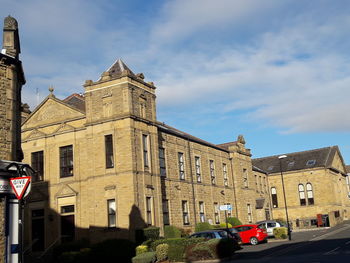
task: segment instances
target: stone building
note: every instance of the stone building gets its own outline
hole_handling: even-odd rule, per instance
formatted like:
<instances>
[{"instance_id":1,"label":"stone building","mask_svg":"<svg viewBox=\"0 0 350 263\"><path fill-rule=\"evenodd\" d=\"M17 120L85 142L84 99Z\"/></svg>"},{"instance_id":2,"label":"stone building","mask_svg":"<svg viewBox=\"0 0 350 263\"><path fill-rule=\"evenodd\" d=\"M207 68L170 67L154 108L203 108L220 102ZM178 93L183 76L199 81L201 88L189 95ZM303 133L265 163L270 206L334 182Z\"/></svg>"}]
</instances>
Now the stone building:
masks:
<instances>
[{"instance_id":1,"label":"stone building","mask_svg":"<svg viewBox=\"0 0 350 263\"><path fill-rule=\"evenodd\" d=\"M25 79L21 62L19 58L20 50L20 45L17 21L12 17L9 16L4 19L3 37L2 48L0 54L0 160L22 161L23 156L21 149L21 135L20 131L21 127L21 88L25 83ZM4 197L0 195L0 262L4 262L5 248L5 235L4 230L5 206Z\"/></svg>"},{"instance_id":2,"label":"stone building","mask_svg":"<svg viewBox=\"0 0 350 263\"><path fill-rule=\"evenodd\" d=\"M286 219L283 190L281 175L281 169L283 175L287 207L288 217L294 228L305 228L330 225L333 226L349 218L350 205L349 184L346 168L341 154L337 146L323 148L306 151L286 154L287 157L280 159L276 156L253 159L253 165L263 170L268 172L271 196L273 217L276 218Z\"/></svg>"},{"instance_id":3,"label":"stone building","mask_svg":"<svg viewBox=\"0 0 350 263\"><path fill-rule=\"evenodd\" d=\"M253 222L264 219L270 215L269 201L264 201L269 198L266 175L256 168L252 167L250 150L245 148L244 136L239 136L237 141L219 145L212 144L156 120L156 88L152 82L146 82L142 73L134 74L121 60L117 60L97 81L87 80L84 85L85 91L83 95L74 94L63 100L56 98L51 88L51 94L31 113L22 126L22 145L25 161L31 164L38 172L33 181L26 214L26 224L29 230L24 237L29 244L39 239L33 246L33 250L40 250L62 240L87 238L93 242L97 242L103 239L120 237L134 239L135 230L150 225L162 227L169 224L193 231L195 223L207 221L216 224L225 221L224 211L220 211L220 205L230 204L234 207L227 215L236 216L245 223ZM255 183L256 174L262 177L261 183Z\"/></svg>"}]
</instances>

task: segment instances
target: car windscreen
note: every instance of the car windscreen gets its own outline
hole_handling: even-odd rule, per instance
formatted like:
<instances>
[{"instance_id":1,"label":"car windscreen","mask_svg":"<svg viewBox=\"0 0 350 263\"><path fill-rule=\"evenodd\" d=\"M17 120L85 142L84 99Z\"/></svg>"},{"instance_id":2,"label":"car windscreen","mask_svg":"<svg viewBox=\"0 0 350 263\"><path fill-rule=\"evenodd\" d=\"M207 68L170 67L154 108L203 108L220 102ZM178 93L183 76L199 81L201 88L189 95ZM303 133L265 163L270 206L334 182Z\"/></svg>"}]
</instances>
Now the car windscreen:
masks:
<instances>
[{"instance_id":1,"label":"car windscreen","mask_svg":"<svg viewBox=\"0 0 350 263\"><path fill-rule=\"evenodd\" d=\"M225 231L219 231L218 233L220 237L225 238L227 238L228 237L228 233Z\"/></svg>"}]
</instances>

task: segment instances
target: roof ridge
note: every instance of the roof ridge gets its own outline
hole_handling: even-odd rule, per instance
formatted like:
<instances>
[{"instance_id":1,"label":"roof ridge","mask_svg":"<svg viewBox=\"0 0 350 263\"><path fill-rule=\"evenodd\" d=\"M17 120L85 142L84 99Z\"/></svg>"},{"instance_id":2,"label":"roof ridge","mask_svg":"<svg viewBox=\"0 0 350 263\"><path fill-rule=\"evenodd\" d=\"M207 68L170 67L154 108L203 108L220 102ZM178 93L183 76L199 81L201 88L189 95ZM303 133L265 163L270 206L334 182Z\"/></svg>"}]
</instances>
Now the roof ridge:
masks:
<instances>
[{"instance_id":1,"label":"roof ridge","mask_svg":"<svg viewBox=\"0 0 350 263\"><path fill-rule=\"evenodd\" d=\"M295 152L285 153L279 154L268 156L256 158L253 159L255 160L268 158L277 157L282 155L286 155L299 154L306 153L310 152L317 151L325 149L330 149L330 150L334 147L338 147L336 145L324 147L308 150L301 151Z\"/></svg>"}]
</instances>

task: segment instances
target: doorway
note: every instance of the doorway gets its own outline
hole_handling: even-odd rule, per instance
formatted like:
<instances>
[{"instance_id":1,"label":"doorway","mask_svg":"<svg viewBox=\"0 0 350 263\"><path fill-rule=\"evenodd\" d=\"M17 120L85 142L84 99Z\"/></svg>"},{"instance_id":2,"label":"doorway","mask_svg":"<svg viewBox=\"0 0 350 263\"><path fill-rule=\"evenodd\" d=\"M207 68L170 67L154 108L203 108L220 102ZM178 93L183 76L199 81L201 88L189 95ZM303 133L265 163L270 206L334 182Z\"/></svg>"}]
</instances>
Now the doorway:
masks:
<instances>
[{"instance_id":1,"label":"doorway","mask_svg":"<svg viewBox=\"0 0 350 263\"><path fill-rule=\"evenodd\" d=\"M61 217L60 221L61 227L61 241L62 243L67 242L74 241L75 235L75 222L74 209L74 205L70 205L66 206L62 206L61 209Z\"/></svg>"},{"instance_id":2,"label":"doorway","mask_svg":"<svg viewBox=\"0 0 350 263\"><path fill-rule=\"evenodd\" d=\"M32 210L32 228L31 232L32 242L32 250L33 252L38 251L44 251L45 245L45 230L44 213L44 209L38 209L36 210Z\"/></svg>"}]
</instances>

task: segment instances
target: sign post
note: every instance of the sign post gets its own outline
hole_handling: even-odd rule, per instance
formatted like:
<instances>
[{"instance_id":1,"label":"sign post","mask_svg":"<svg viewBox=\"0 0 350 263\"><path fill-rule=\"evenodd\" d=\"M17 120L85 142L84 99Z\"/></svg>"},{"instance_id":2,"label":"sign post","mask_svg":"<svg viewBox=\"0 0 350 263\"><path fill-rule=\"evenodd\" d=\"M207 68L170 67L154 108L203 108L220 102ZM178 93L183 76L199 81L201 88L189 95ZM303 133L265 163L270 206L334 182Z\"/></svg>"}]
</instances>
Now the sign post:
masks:
<instances>
[{"instance_id":1,"label":"sign post","mask_svg":"<svg viewBox=\"0 0 350 263\"><path fill-rule=\"evenodd\" d=\"M227 210L232 211L232 206L228 204L226 205L221 205L220 208L221 211L225 211L225 216L226 228L228 229L227 214Z\"/></svg>"}]
</instances>

